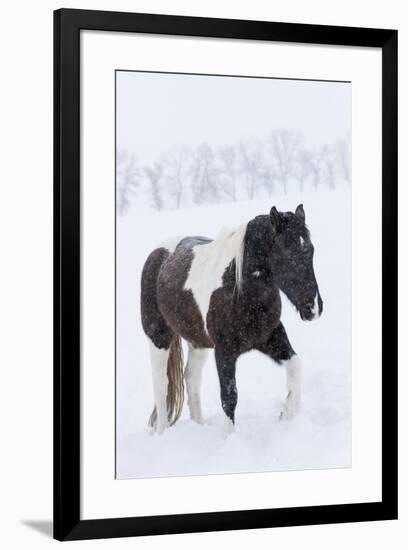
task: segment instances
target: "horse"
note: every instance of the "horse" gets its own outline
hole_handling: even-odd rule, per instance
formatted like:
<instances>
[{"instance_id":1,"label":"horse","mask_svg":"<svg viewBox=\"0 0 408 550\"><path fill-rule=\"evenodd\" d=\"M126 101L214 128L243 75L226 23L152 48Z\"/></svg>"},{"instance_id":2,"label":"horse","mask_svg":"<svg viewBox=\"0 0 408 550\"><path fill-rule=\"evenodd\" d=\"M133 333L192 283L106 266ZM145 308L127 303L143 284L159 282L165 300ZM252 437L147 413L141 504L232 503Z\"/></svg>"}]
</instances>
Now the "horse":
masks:
<instances>
[{"instance_id":1,"label":"horse","mask_svg":"<svg viewBox=\"0 0 408 550\"><path fill-rule=\"evenodd\" d=\"M184 396L184 378L186 383L190 418L199 424L203 423L200 393L202 372L209 349L213 348L219 380L221 403L224 414L224 433L228 436L234 429L238 394L236 384L236 362L240 355L251 350L257 350L265 354L276 363L286 367L287 397L280 415L282 419L292 419L300 411L302 365L289 340L281 319L281 291L285 294L298 311L302 320L307 321L318 318L322 314L323 304L313 267L314 249L306 222L304 209L301 203L294 212L279 212L275 206L265 215L260 215L233 230L225 230L214 240L204 237L177 237L166 241L150 253L143 267L141 281L141 319L143 329L149 341L154 395L154 407L148 425L159 434L176 422L182 411ZM183 373L183 354L181 338L188 344L188 360Z\"/></svg>"}]
</instances>

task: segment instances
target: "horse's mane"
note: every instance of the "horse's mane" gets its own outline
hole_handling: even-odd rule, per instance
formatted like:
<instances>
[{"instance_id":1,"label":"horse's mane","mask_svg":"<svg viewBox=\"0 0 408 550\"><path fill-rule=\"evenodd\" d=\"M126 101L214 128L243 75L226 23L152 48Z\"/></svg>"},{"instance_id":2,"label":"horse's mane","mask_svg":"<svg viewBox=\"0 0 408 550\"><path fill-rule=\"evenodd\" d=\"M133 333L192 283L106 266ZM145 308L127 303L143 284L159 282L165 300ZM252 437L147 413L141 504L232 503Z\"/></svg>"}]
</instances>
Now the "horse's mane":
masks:
<instances>
[{"instance_id":1,"label":"horse's mane","mask_svg":"<svg viewBox=\"0 0 408 550\"><path fill-rule=\"evenodd\" d=\"M218 236L213 242L223 248L228 247L229 256L231 260L235 260L235 269L236 287L239 293L242 286L243 270L244 248L245 236L247 228L247 222L234 229L228 228L222 230Z\"/></svg>"}]
</instances>

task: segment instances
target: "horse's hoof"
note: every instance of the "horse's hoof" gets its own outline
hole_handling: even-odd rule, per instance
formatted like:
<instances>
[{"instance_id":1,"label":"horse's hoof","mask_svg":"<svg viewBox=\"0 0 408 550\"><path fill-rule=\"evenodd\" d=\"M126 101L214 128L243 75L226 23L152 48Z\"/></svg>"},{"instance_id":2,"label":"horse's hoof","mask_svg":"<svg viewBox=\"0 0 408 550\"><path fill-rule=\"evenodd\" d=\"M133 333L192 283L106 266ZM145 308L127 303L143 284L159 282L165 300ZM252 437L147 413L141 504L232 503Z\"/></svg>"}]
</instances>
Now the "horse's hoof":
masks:
<instances>
[{"instance_id":1,"label":"horse's hoof","mask_svg":"<svg viewBox=\"0 0 408 550\"><path fill-rule=\"evenodd\" d=\"M170 426L168 422L167 423L163 423L159 425L156 426L155 431L158 434L163 434L166 429Z\"/></svg>"},{"instance_id":2,"label":"horse's hoof","mask_svg":"<svg viewBox=\"0 0 408 550\"><path fill-rule=\"evenodd\" d=\"M285 402L285 403L283 408L279 416L279 420L290 420L292 419L299 413L300 409L300 403L290 399Z\"/></svg>"},{"instance_id":3,"label":"horse's hoof","mask_svg":"<svg viewBox=\"0 0 408 550\"><path fill-rule=\"evenodd\" d=\"M235 428L234 424L230 418L226 417L225 417L224 421L223 432L223 438L225 439L229 437L235 430Z\"/></svg>"}]
</instances>

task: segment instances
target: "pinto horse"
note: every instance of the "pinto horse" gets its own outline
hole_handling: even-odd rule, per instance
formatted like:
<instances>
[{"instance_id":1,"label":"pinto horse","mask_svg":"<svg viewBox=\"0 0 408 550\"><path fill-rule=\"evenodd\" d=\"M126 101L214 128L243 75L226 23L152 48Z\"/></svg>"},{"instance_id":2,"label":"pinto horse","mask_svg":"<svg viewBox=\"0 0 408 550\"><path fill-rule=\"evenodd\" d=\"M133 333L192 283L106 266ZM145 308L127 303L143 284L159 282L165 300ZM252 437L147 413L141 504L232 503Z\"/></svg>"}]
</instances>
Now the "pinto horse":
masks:
<instances>
[{"instance_id":1,"label":"pinto horse","mask_svg":"<svg viewBox=\"0 0 408 550\"><path fill-rule=\"evenodd\" d=\"M260 215L232 231L224 231L214 240L203 237L180 237L167 241L151 252L144 265L141 283L141 313L143 329L149 340L152 367L155 406L148 423L159 433L176 422L182 412L185 378L191 419L199 423L203 422L200 397L201 375L209 348L214 348L219 379L222 408L225 414L225 433L230 433L234 428L237 401L236 362L240 355L251 350L258 350L286 368L288 391L281 418L291 418L299 411L301 398L301 363L291 345L281 320L281 290L298 311L303 320L311 320L321 316L323 305L313 267L314 249L306 223L303 205L299 205L294 212L279 212L274 206L268 215ZM182 338L188 343L188 361L183 373Z\"/></svg>"}]
</instances>

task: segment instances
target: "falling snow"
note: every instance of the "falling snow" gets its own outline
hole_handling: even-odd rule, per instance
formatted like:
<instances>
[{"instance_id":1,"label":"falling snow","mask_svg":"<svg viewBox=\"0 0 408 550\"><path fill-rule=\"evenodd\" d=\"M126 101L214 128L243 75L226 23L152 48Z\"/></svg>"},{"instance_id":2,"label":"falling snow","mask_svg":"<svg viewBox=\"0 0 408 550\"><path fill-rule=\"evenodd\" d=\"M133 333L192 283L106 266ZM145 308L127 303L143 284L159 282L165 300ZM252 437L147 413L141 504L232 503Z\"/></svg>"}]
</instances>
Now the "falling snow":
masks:
<instances>
[{"instance_id":1,"label":"falling snow","mask_svg":"<svg viewBox=\"0 0 408 550\"><path fill-rule=\"evenodd\" d=\"M283 299L283 321L292 345L304 364L303 400L301 413L292 420L279 420L286 394L285 370L254 350L240 357L237 366L238 401L235 431L227 439L223 435L224 417L220 403L218 379L212 350L203 372L202 399L205 425L198 425L189 419L187 402L179 422L161 435L152 434L146 423L153 407L152 379L147 340L140 324L140 277L143 264L150 251L166 238L176 235L203 235L214 238L223 226L237 226L259 214L268 212L271 206L266 199L159 213L133 205L126 216L117 219L117 478L128 478L305 469L350 467L351 461L351 193L344 187L340 190L277 197L275 203L279 210L294 210L298 203L303 203L315 250L314 264L316 276L324 303L324 313L318 321L303 322L287 300Z\"/></svg>"}]
</instances>

